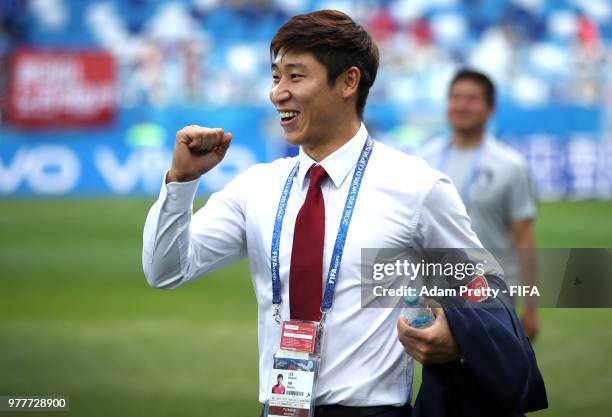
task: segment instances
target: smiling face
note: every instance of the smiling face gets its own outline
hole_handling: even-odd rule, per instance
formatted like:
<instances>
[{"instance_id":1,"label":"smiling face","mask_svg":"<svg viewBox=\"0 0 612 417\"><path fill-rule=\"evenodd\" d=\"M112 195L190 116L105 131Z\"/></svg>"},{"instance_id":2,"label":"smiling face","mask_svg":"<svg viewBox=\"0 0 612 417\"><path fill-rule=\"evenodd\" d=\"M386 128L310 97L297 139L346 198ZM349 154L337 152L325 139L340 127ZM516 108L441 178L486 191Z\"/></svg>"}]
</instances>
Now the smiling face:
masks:
<instances>
[{"instance_id":1,"label":"smiling face","mask_svg":"<svg viewBox=\"0 0 612 417\"><path fill-rule=\"evenodd\" d=\"M327 77L326 67L317 60L312 53L282 52L276 56L272 65L272 73L273 83L270 93L270 99L278 111L280 124L284 131L286 141L293 145L300 145L306 148L313 148L321 145L327 141L333 140L335 131L344 123L343 119L346 115L347 109L356 115L354 100L347 101L343 94L341 82L336 82L334 86L330 86Z\"/></svg>"},{"instance_id":2,"label":"smiling face","mask_svg":"<svg viewBox=\"0 0 612 417\"><path fill-rule=\"evenodd\" d=\"M476 81L469 79L460 79L453 84L450 90L447 111L447 119L454 131L462 133L469 133L482 131L492 113L493 109L489 103L486 96L485 87Z\"/></svg>"}]
</instances>

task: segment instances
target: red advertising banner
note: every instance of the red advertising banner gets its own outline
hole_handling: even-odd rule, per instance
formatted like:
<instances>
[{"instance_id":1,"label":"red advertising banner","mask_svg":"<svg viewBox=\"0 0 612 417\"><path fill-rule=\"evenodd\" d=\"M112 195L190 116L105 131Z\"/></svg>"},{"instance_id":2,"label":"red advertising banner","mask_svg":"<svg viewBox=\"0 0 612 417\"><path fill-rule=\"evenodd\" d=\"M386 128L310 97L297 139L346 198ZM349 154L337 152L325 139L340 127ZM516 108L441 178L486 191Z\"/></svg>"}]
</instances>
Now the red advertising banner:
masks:
<instances>
[{"instance_id":1,"label":"red advertising banner","mask_svg":"<svg viewBox=\"0 0 612 417\"><path fill-rule=\"evenodd\" d=\"M11 62L10 74L6 107L8 122L19 126L40 128L51 127L70 127L109 123L113 118L115 110L115 93L116 89L115 64L112 56L105 52L89 51L41 51L25 49L14 53Z\"/></svg>"}]
</instances>

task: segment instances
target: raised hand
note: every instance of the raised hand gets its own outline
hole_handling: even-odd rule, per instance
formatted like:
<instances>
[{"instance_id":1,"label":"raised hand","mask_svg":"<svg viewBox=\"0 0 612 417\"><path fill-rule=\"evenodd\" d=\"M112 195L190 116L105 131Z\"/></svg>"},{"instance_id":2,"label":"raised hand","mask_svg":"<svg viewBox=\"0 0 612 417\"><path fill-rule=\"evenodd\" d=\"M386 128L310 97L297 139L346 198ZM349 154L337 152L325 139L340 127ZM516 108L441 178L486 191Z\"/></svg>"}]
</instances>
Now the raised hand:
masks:
<instances>
[{"instance_id":1,"label":"raised hand","mask_svg":"<svg viewBox=\"0 0 612 417\"><path fill-rule=\"evenodd\" d=\"M232 133L224 133L223 129L219 128L210 128L194 125L190 125L178 131L176 135L176 139L173 156L172 166L166 178L166 182L181 182L190 181L196 179L216 166L224 157L232 139Z\"/></svg>"}]
</instances>

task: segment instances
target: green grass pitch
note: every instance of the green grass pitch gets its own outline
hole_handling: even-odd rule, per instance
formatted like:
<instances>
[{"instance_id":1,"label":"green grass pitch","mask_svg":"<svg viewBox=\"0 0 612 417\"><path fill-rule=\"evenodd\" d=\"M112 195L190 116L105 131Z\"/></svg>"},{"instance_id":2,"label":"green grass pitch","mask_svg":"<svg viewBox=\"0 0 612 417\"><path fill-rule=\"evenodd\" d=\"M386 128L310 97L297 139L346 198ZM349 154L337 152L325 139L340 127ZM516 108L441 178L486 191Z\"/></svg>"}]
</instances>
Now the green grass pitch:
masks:
<instances>
[{"instance_id":1,"label":"green grass pitch","mask_svg":"<svg viewBox=\"0 0 612 417\"><path fill-rule=\"evenodd\" d=\"M0 395L25 394L54 394L71 396L71 411L52 415L121 417L136 416L159 417L171 415L183 416L259 417L260 406L257 402L257 359L256 306L246 263L242 262L174 291L159 291L148 288L142 273L140 259L142 228L146 212L152 200L118 200L0 201ZM610 329L612 310L602 309L568 310L544 308L541 312L541 337L534 346L548 387L550 410L533 414L540 416L608 416L612 407L612 333ZM537 226L539 245L545 247L612 247L612 203L572 203L542 204ZM27 413L31 416L50 415L46 413Z\"/></svg>"}]
</instances>

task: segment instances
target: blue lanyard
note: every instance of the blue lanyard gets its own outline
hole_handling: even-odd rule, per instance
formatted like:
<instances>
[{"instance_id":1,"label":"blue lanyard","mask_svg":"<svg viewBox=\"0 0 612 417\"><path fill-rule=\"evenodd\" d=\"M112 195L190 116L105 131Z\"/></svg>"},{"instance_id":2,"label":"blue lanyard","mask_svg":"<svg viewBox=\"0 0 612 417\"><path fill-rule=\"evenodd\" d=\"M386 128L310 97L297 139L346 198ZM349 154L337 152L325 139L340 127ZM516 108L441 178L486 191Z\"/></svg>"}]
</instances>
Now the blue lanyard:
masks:
<instances>
[{"instance_id":1,"label":"blue lanyard","mask_svg":"<svg viewBox=\"0 0 612 417\"><path fill-rule=\"evenodd\" d=\"M469 194L472 184L475 179L479 163L482 156L484 144L484 139L476 150L475 153L470 162L467 173L460 191L459 192L461 198L466 207L468 204ZM447 167L449 155L452 148L452 139L445 147L441 156L437 167L440 172L445 172Z\"/></svg>"},{"instance_id":2,"label":"blue lanyard","mask_svg":"<svg viewBox=\"0 0 612 417\"><path fill-rule=\"evenodd\" d=\"M348 230L365 170L370 158L374 142L372 138L368 136L360 155L354 172L341 219L333 251L327 278L326 285L321 307L321 311L325 314L332 307L335 288L345 244ZM288 200L294 180L299 168L299 161L291 171L285 183L280 199L274 225L271 250L271 267L273 298L272 302L277 308L278 315L278 308L282 302L281 293L281 284L279 270L279 251L282 226Z\"/></svg>"}]
</instances>

